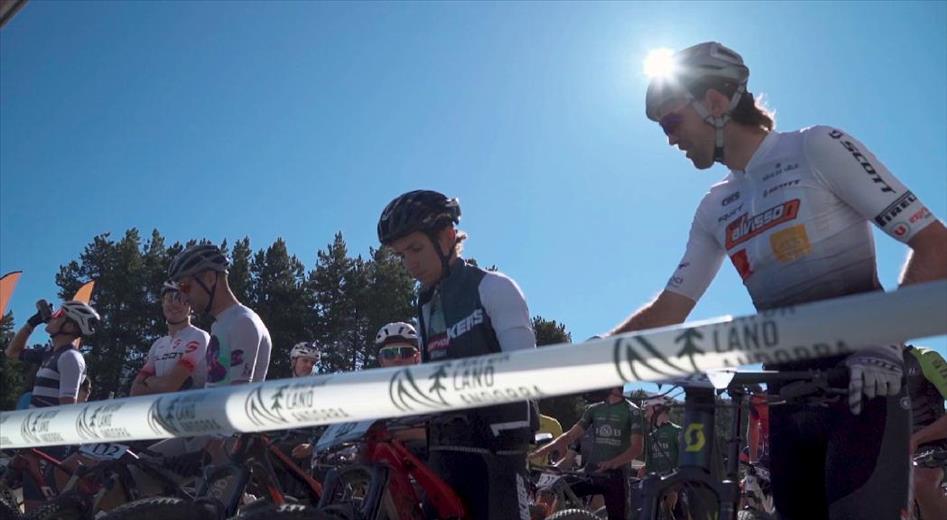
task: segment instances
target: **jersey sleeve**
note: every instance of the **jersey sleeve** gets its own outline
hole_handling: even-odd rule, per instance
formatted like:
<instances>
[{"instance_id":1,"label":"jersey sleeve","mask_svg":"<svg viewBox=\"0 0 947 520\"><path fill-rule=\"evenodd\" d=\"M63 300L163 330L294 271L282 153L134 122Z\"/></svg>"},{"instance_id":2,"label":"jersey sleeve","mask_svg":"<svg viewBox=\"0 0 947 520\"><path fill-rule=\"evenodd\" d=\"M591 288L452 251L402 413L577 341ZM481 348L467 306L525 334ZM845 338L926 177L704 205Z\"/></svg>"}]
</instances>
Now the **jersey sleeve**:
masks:
<instances>
[{"instance_id":1,"label":"jersey sleeve","mask_svg":"<svg viewBox=\"0 0 947 520\"><path fill-rule=\"evenodd\" d=\"M188 373L193 373L199 367L203 366L206 361L206 349L209 338L207 334L203 333L192 335L184 346L184 352L182 357L176 364L182 366L186 369Z\"/></svg>"},{"instance_id":2,"label":"jersey sleeve","mask_svg":"<svg viewBox=\"0 0 947 520\"><path fill-rule=\"evenodd\" d=\"M480 298L485 310L490 319L502 351L510 351L535 348L536 344L528 309L523 293L512 279L500 273L488 272L479 285Z\"/></svg>"},{"instance_id":3,"label":"jersey sleeve","mask_svg":"<svg viewBox=\"0 0 947 520\"><path fill-rule=\"evenodd\" d=\"M60 377L59 397L70 397L76 400L81 382L85 378L86 367L83 355L74 349L70 350L61 354L57 361L57 367Z\"/></svg>"},{"instance_id":4,"label":"jersey sleeve","mask_svg":"<svg viewBox=\"0 0 947 520\"><path fill-rule=\"evenodd\" d=\"M915 195L878 160L861 142L839 130L824 126L816 126L805 131L804 152L814 174L839 198L894 239L906 243L921 230L936 220L934 216Z\"/></svg>"},{"instance_id":5,"label":"jersey sleeve","mask_svg":"<svg viewBox=\"0 0 947 520\"><path fill-rule=\"evenodd\" d=\"M582 415L577 423L579 425L587 432L592 423L593 419L593 408L597 405L594 404L587 406Z\"/></svg>"},{"instance_id":6,"label":"jersey sleeve","mask_svg":"<svg viewBox=\"0 0 947 520\"><path fill-rule=\"evenodd\" d=\"M138 375L140 376L147 377L156 376L156 370L154 358L155 354L154 355L155 346L160 339L154 342L150 348L146 356L144 366L140 370Z\"/></svg>"},{"instance_id":7,"label":"jersey sleeve","mask_svg":"<svg viewBox=\"0 0 947 520\"><path fill-rule=\"evenodd\" d=\"M696 302L700 299L721 267L725 253L723 249L713 236L702 223L704 202L702 202L695 213L692 223L684 255L664 289L689 298Z\"/></svg>"},{"instance_id":8,"label":"jersey sleeve","mask_svg":"<svg viewBox=\"0 0 947 520\"><path fill-rule=\"evenodd\" d=\"M232 384L243 384L254 380L254 372L260 345L263 339L263 332L250 316L241 316L235 323L229 333L231 363L227 380Z\"/></svg>"},{"instance_id":9,"label":"jersey sleeve","mask_svg":"<svg viewBox=\"0 0 947 520\"><path fill-rule=\"evenodd\" d=\"M644 432L644 416L640 408L629 402L630 412L630 417L631 423L629 429L630 434L633 435L637 434L641 436Z\"/></svg>"}]
</instances>

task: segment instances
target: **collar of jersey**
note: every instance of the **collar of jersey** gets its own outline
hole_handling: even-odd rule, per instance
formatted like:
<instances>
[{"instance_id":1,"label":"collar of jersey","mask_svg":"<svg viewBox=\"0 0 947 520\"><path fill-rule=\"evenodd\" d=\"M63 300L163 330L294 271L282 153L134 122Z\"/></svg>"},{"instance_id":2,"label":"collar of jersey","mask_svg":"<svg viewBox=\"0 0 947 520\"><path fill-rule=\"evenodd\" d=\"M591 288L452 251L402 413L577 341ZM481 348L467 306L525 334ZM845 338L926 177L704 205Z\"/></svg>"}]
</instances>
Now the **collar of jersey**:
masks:
<instances>
[{"instance_id":1,"label":"collar of jersey","mask_svg":"<svg viewBox=\"0 0 947 520\"><path fill-rule=\"evenodd\" d=\"M745 174L753 169L759 163L764 161L769 153L775 146L779 139L778 132L770 131L760 144L749 160L746 166L746 169L742 171L738 170L731 170L731 173L736 176Z\"/></svg>"}]
</instances>

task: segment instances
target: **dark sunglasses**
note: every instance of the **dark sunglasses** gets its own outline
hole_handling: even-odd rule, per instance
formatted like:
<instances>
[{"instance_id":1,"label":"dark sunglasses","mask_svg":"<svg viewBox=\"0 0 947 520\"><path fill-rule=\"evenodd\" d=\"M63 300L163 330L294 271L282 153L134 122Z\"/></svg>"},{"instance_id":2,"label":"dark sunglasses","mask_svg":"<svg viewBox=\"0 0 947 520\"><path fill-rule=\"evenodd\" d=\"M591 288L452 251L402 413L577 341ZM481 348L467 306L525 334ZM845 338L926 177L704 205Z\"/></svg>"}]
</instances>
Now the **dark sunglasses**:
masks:
<instances>
[{"instance_id":1,"label":"dark sunglasses","mask_svg":"<svg viewBox=\"0 0 947 520\"><path fill-rule=\"evenodd\" d=\"M65 312L64 308L60 308L50 314L50 319L56 319L62 317L65 313Z\"/></svg>"},{"instance_id":2,"label":"dark sunglasses","mask_svg":"<svg viewBox=\"0 0 947 520\"><path fill-rule=\"evenodd\" d=\"M379 350L379 358L387 360L404 359L415 355L419 351L413 347L401 347L393 346L391 347L384 347Z\"/></svg>"},{"instance_id":3,"label":"dark sunglasses","mask_svg":"<svg viewBox=\"0 0 947 520\"><path fill-rule=\"evenodd\" d=\"M666 135L669 136L675 132L680 127L683 122L684 118L680 113L672 112L666 115L659 120L659 124Z\"/></svg>"}]
</instances>

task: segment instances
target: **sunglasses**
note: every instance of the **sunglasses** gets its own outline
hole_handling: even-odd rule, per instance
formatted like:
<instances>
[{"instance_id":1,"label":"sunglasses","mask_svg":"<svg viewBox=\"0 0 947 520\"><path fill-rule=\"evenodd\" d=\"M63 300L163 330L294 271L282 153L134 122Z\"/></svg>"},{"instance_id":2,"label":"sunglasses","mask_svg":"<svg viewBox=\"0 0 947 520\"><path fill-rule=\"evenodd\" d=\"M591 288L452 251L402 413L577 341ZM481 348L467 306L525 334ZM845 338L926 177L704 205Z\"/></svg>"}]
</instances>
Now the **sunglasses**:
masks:
<instances>
[{"instance_id":1,"label":"sunglasses","mask_svg":"<svg viewBox=\"0 0 947 520\"><path fill-rule=\"evenodd\" d=\"M379 358L387 360L402 359L408 358L417 354L418 350L413 347L403 347L393 346L391 347L384 347L379 350Z\"/></svg>"},{"instance_id":2,"label":"sunglasses","mask_svg":"<svg viewBox=\"0 0 947 520\"><path fill-rule=\"evenodd\" d=\"M675 132L680 127L684 120L684 118L680 113L672 112L666 115L659 120L659 124L666 135L669 136Z\"/></svg>"},{"instance_id":3,"label":"sunglasses","mask_svg":"<svg viewBox=\"0 0 947 520\"><path fill-rule=\"evenodd\" d=\"M65 314L65 312L64 308L60 308L50 314L50 319L57 319L61 317Z\"/></svg>"}]
</instances>

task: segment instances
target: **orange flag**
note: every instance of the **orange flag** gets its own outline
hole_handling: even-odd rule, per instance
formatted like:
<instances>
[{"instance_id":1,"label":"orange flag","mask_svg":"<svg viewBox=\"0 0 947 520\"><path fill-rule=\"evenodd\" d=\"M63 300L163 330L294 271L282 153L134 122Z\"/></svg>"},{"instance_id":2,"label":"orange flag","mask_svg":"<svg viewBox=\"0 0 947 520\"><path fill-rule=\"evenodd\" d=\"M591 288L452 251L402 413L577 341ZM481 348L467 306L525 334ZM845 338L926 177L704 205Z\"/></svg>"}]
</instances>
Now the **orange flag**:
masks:
<instances>
[{"instance_id":1,"label":"orange flag","mask_svg":"<svg viewBox=\"0 0 947 520\"><path fill-rule=\"evenodd\" d=\"M7 305L18 282L23 271L15 271L5 274L0 280L0 316L4 315L6 311Z\"/></svg>"},{"instance_id":2,"label":"orange flag","mask_svg":"<svg viewBox=\"0 0 947 520\"><path fill-rule=\"evenodd\" d=\"M72 300L80 301L84 303L89 304L91 297L95 284L95 280L91 280L78 289L74 296L73 296Z\"/></svg>"}]
</instances>

